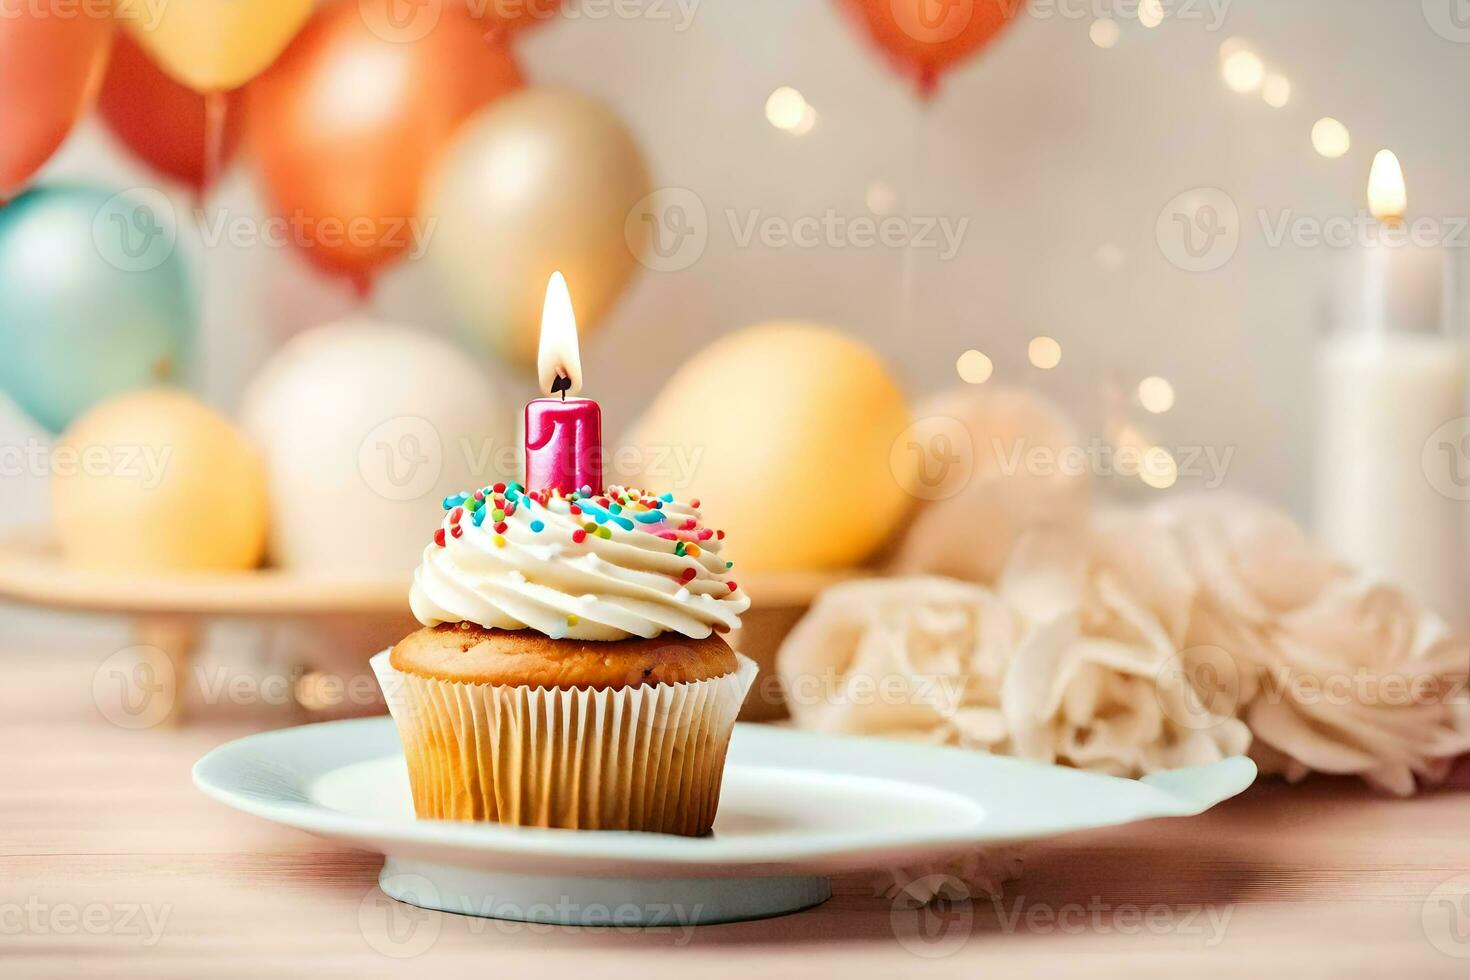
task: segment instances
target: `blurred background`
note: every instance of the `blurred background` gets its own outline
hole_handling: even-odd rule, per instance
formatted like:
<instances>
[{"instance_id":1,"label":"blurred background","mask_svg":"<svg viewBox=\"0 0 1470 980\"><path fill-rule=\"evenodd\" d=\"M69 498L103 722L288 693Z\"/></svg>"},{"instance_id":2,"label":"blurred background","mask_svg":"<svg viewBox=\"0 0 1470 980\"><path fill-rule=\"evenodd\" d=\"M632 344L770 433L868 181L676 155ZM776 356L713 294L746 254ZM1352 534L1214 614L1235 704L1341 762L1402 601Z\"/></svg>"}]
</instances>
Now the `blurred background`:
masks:
<instances>
[{"instance_id":1,"label":"blurred background","mask_svg":"<svg viewBox=\"0 0 1470 980\"><path fill-rule=\"evenodd\" d=\"M1444 217L1470 213L1470 190L1461 178L1470 136L1458 121L1455 94L1469 78L1470 10L1456 0L1386 3L1375 0L1169 0L1037 0L996 37L948 65L924 98L843 6L832 2L686 0L617 5L570 1L560 13L506 40L527 86L562 87L604 101L646 160L648 187L675 194L678 210L655 210L647 227L670 232L691 214L698 223L696 251L640 260L601 316L583 319L582 354L587 393L600 399L610 439L629 428L688 359L721 336L773 318L823 322L873 347L912 403L956 384L959 355L977 349L969 380L1032 386L1073 415L1084 433L1106 433L1119 411L1181 464L1158 488L1123 480L1111 489L1128 497L1223 485L1269 497L1305 522L1314 521L1315 351L1339 301L1354 290L1356 240L1337 245L1277 239L1277 223L1360 216L1374 153L1390 146L1403 166L1412 212ZM282 209L262 180L260 139L302 123L262 119L232 101L225 118L249 130L201 195L144 163L90 110L29 183L40 187L70 181L163 195L177 222L177 251L200 294L198 332L187 373L203 402L234 418L263 366L294 335L345 316L366 316L448 339L482 366L506 426L536 389L532 372L483 340L488 321L466 312L428 256L400 258L372 269L371 284L308 260L297 247L229 239L212 220L256 225ZM935 247L885 247L840 230L813 246L750 233L756 222L837 221L892 215L933 230ZM47 522L49 474L32 467L4 480L0 521L12 528ZM367 67L359 78L315 89L317 119L365 112L390 76ZM1180 250L1177 227L1213 228L1189 194L1220 204L1225 245L1200 262ZM47 444L53 435L8 401L0 409L0 445ZM79 627L73 619L0 608L0 628L38 633ZM493 274L505 254L460 254L455 275ZM1192 446L1229 454L1225 468L1182 466ZM440 216L428 252L454 233ZM288 168L294 148L276 149L273 167ZM1137 385L1155 379L1145 406ZM279 63L246 88L268 84ZM105 619L87 629L121 629Z\"/></svg>"}]
</instances>

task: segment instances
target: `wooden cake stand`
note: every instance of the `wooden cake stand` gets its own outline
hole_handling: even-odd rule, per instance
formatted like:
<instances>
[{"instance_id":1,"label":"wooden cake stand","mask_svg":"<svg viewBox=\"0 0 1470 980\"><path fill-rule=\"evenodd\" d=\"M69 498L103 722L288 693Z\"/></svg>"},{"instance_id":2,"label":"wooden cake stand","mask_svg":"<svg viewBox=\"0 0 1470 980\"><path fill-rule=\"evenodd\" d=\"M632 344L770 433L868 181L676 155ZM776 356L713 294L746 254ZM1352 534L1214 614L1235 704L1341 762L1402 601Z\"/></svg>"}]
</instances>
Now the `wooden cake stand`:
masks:
<instances>
[{"instance_id":1,"label":"wooden cake stand","mask_svg":"<svg viewBox=\"0 0 1470 980\"><path fill-rule=\"evenodd\" d=\"M151 572L111 573L76 569L65 564L47 529L31 529L0 539L0 600L66 612L130 617L137 645L162 650L175 668L158 676L159 681L175 684L187 677L203 626L209 620L226 619L307 621L342 637L349 670L366 674L368 658L415 627L407 606L408 582L339 579L268 569L234 572ZM753 601L740 632L732 641L763 668L740 717L750 721L784 717L785 709L772 669L778 644L823 588L862 573L856 570L840 572L745 572L741 584ZM186 698L173 696L171 721L181 721Z\"/></svg>"}]
</instances>

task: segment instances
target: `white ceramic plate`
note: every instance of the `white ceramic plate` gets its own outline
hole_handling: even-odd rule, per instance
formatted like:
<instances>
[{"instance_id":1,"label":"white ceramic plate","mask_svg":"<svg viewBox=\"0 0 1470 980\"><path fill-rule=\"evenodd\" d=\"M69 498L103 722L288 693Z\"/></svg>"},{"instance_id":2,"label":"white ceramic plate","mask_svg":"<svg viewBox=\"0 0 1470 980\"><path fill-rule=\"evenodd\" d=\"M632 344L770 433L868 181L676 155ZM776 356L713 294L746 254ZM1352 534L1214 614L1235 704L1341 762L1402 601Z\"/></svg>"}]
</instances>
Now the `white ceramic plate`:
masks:
<instances>
[{"instance_id":1,"label":"white ceramic plate","mask_svg":"<svg viewBox=\"0 0 1470 980\"><path fill-rule=\"evenodd\" d=\"M399 736L389 717L312 725L251 736L219 747L195 764L194 781L206 794L245 812L386 855L380 882L389 895L418 905L471 914L560 923L652 923L674 914L682 924L754 918L816 905L830 894L829 875L912 865L962 854L984 845L1026 840L1157 817L1194 815L1240 792L1254 780L1256 766L1243 756L1133 781L959 750L875 739L825 736L760 725L738 724L731 742L719 813L712 836L697 839L644 833L547 830L414 819Z\"/></svg>"}]
</instances>

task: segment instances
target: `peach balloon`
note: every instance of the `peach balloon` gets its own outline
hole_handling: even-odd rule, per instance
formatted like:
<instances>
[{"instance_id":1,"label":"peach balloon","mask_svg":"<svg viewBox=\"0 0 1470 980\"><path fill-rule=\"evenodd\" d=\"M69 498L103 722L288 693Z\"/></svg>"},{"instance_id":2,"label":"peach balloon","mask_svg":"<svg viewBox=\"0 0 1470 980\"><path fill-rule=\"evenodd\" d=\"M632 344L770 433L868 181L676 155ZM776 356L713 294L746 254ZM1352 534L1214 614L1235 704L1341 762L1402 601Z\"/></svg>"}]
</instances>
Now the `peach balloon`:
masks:
<instances>
[{"instance_id":1,"label":"peach balloon","mask_svg":"<svg viewBox=\"0 0 1470 980\"><path fill-rule=\"evenodd\" d=\"M700 501L709 523L728 532L727 549L739 569L819 569L843 567L864 561L893 532L914 499L906 489L910 476L890 463L891 447L909 424L909 407L887 367L870 348L832 327L800 322L775 322L744 329L721 339L685 362L610 460L609 482L632 482ZM636 462L636 474L616 472L624 460Z\"/></svg>"},{"instance_id":2,"label":"peach balloon","mask_svg":"<svg viewBox=\"0 0 1470 980\"><path fill-rule=\"evenodd\" d=\"M520 72L504 46L486 45L483 25L460 6L446 5L423 35L396 35L365 13L400 0L340 0L318 12L274 67L250 86L248 97L251 139L274 212L300 225L292 236L316 265L366 286L376 269L403 254L423 247L432 226L420 220L419 194L425 171L459 124L476 109L520 84Z\"/></svg>"},{"instance_id":3,"label":"peach balloon","mask_svg":"<svg viewBox=\"0 0 1470 980\"><path fill-rule=\"evenodd\" d=\"M435 167L426 185L425 208L438 221L428 256L472 331L501 357L524 366L534 365L546 282L555 270L565 273L581 330L585 336L611 307L636 270L640 256L637 238L632 246L625 227L635 205L651 191L647 167L637 143L616 114L601 101L571 91L529 87L496 102L464 125Z\"/></svg>"},{"instance_id":4,"label":"peach balloon","mask_svg":"<svg viewBox=\"0 0 1470 980\"><path fill-rule=\"evenodd\" d=\"M933 94L940 76L983 47L1010 25L1024 5L1017 0L838 0L873 40L900 74L915 81L922 96L928 97Z\"/></svg>"},{"instance_id":5,"label":"peach balloon","mask_svg":"<svg viewBox=\"0 0 1470 980\"><path fill-rule=\"evenodd\" d=\"M231 423L187 394L174 389L147 389L117 396L97 404L66 430L52 451L52 505L54 526L66 561L79 567L104 571L249 569L260 562L265 548L267 516L265 468L260 453Z\"/></svg>"},{"instance_id":6,"label":"peach balloon","mask_svg":"<svg viewBox=\"0 0 1470 980\"><path fill-rule=\"evenodd\" d=\"M96 16L83 9L68 17L19 12L0 15L0 201L17 193L63 142L77 120L89 109L101 82L113 34L113 21L110 16Z\"/></svg>"}]
</instances>

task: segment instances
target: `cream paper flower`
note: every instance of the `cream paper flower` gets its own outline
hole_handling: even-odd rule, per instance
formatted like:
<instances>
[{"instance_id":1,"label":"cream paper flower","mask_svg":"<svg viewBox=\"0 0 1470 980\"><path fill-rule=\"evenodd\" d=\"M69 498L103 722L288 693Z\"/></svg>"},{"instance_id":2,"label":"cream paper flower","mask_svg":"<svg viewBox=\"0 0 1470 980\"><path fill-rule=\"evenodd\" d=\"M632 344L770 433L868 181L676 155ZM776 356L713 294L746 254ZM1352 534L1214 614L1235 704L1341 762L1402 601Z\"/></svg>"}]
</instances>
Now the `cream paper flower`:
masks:
<instances>
[{"instance_id":1,"label":"cream paper flower","mask_svg":"<svg viewBox=\"0 0 1470 980\"><path fill-rule=\"evenodd\" d=\"M1442 779L1456 755L1470 750L1470 714L1465 687L1470 647L1453 637L1443 621L1397 588L1356 577L1278 510L1246 497L1187 497L1150 509L1150 519L1177 541L1199 590L1182 654L1182 668L1196 687L1235 705L1256 737L1252 751L1263 771L1298 780L1311 771L1359 775L1374 786L1403 796L1414 792L1417 778L1430 783Z\"/></svg>"},{"instance_id":2,"label":"cream paper flower","mask_svg":"<svg viewBox=\"0 0 1470 980\"><path fill-rule=\"evenodd\" d=\"M1120 514L1102 521L1094 534L1028 533L1019 540L996 593L979 586L934 577L872 580L836 586L825 593L783 643L777 664L796 723L817 730L917 738L1126 776L1209 762L1244 751L1250 738L1243 724L1201 706L1183 671L1169 670L1194 592L1167 534L1139 535L1140 526Z\"/></svg>"},{"instance_id":3,"label":"cream paper flower","mask_svg":"<svg viewBox=\"0 0 1470 980\"><path fill-rule=\"evenodd\" d=\"M1251 737L1243 723L1203 702L1178 654L1196 589L1175 544L1139 515L1121 510L1101 513L1081 542L1053 533L1033 533L1020 541L998 588L1034 625L1007 678L1001 698L1016 755L1124 776L1207 763L1246 751Z\"/></svg>"},{"instance_id":4,"label":"cream paper flower","mask_svg":"<svg viewBox=\"0 0 1470 980\"><path fill-rule=\"evenodd\" d=\"M777 667L793 719L802 727L832 733L884 735L1009 752L1009 733L1000 706L1000 690L1026 626L1019 615L985 588L948 579L918 577L854 581L829 588L787 636L777 656Z\"/></svg>"},{"instance_id":5,"label":"cream paper flower","mask_svg":"<svg viewBox=\"0 0 1470 980\"><path fill-rule=\"evenodd\" d=\"M1336 580L1313 603L1281 617L1269 636L1272 661L1264 675L1261 692L1246 708L1245 717L1261 744L1275 753L1261 752L1263 767L1297 780L1310 771L1359 775L1371 785L1397 795L1412 795L1417 778L1429 784L1442 781L1457 756L1470 750L1470 701L1466 689L1470 647L1453 635L1442 619L1394 588L1357 579Z\"/></svg>"}]
</instances>

